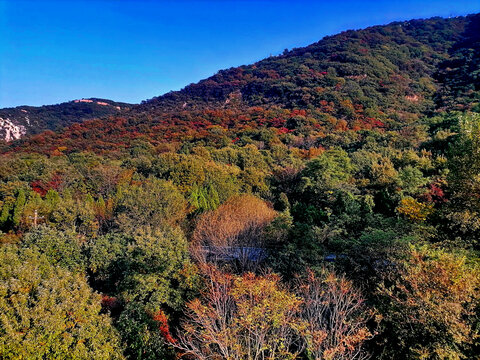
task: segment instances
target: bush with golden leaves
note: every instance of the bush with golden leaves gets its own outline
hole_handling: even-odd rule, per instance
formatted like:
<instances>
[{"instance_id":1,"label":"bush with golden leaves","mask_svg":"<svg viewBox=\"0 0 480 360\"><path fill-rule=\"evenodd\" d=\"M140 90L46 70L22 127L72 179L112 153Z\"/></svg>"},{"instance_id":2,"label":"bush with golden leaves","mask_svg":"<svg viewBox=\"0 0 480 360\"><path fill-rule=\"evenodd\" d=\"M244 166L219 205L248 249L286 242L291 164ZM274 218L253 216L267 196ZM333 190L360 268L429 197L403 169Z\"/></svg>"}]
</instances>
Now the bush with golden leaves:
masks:
<instances>
[{"instance_id":1,"label":"bush with golden leaves","mask_svg":"<svg viewBox=\"0 0 480 360\"><path fill-rule=\"evenodd\" d=\"M480 306L480 272L478 266L470 262L463 256L443 251L423 247L418 249L412 248L409 258L402 264L397 264L398 268L396 279L391 280L380 288L379 293L384 299L381 309L384 317L384 324L388 337L386 343L389 347L384 350L387 356L394 355L399 357L417 359L471 359L475 351L474 345L478 340L478 310Z\"/></svg>"},{"instance_id":2,"label":"bush with golden leaves","mask_svg":"<svg viewBox=\"0 0 480 360\"><path fill-rule=\"evenodd\" d=\"M421 222L426 220L427 216L433 212L433 205L421 203L414 199L410 197L406 197L400 201L400 203L396 210L396 211L404 216L410 220L417 222Z\"/></svg>"}]
</instances>

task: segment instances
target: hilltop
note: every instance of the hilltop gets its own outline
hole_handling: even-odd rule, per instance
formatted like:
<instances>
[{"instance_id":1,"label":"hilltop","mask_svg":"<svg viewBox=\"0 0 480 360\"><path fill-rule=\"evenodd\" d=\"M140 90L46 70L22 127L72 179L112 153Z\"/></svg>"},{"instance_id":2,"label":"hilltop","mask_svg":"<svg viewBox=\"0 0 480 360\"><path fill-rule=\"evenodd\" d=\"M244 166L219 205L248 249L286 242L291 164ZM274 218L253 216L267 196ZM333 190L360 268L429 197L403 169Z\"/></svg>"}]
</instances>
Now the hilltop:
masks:
<instances>
[{"instance_id":1,"label":"hilltop","mask_svg":"<svg viewBox=\"0 0 480 360\"><path fill-rule=\"evenodd\" d=\"M394 129L443 111L479 109L479 15L445 19L437 18L399 22L357 30L349 30L333 36L328 36L309 46L290 50L279 56L270 57L251 65L222 70L212 77L190 85L181 90L145 101L120 114L114 114L107 119L89 121L69 127L57 133L40 134L26 141L24 148L34 147L35 151L50 152L61 146L70 151L77 149L90 149L98 152L117 151L128 147L139 137L156 145L165 142L180 142L192 139L200 139L213 144L224 142L226 137L233 141L246 129L270 129L279 134L291 133L305 137L314 136L320 143L326 135L339 131L377 128ZM73 114L66 119L59 115L45 127L51 129L84 119ZM96 105L95 110L111 110L116 111L115 106L105 107ZM92 104L67 103L69 107L88 106ZM88 116L94 117L93 109L88 108Z\"/></svg>"},{"instance_id":2,"label":"hilltop","mask_svg":"<svg viewBox=\"0 0 480 360\"><path fill-rule=\"evenodd\" d=\"M79 99L59 104L36 107L32 106L21 106L10 108L4 108L0 109L0 138L9 141L16 140L27 135L36 134L46 130L59 130L64 127L86 120L95 118L99 118L110 115L117 115L131 107L131 104L121 103L103 99L93 98L88 99Z\"/></svg>"}]
</instances>

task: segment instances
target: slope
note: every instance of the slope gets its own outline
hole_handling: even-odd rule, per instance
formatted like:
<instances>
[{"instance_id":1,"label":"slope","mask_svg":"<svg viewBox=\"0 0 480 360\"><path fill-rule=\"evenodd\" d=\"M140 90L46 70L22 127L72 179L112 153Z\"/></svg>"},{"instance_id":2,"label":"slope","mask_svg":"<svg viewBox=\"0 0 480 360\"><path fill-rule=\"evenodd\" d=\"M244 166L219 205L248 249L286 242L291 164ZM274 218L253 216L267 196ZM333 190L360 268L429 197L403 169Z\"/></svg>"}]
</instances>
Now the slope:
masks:
<instances>
[{"instance_id":1,"label":"slope","mask_svg":"<svg viewBox=\"0 0 480 360\"><path fill-rule=\"evenodd\" d=\"M6 108L0 109L0 139L8 141L18 139L26 135L35 134L45 130L57 130L75 123L90 119L111 115L117 115L132 105L129 104L115 102L110 100L93 98L89 99L81 99L54 105L48 105L39 107L27 106L21 106L13 108Z\"/></svg>"},{"instance_id":2,"label":"slope","mask_svg":"<svg viewBox=\"0 0 480 360\"><path fill-rule=\"evenodd\" d=\"M310 46L286 51L280 56L270 57L254 64L220 71L214 76L184 88L144 102L119 116L77 124L58 133L40 134L24 142L14 144L14 148L50 153L60 147L68 152L83 149L99 152L113 152L128 148L139 138L156 146L167 142L172 143L201 142L208 145L219 146L239 140L244 132L266 130L275 135L283 136L286 142L289 135L295 136L299 147L325 146L334 133L349 131L355 132L375 128L394 131L416 122L423 117L452 109L478 109L478 95L474 94L478 86L478 35L475 31L480 21L479 15L445 19L435 18L392 23L388 25L371 27L363 30L349 30L334 36L329 36ZM459 89L471 89L461 102L456 102ZM457 65L458 70L452 70L452 62Z\"/></svg>"}]
</instances>

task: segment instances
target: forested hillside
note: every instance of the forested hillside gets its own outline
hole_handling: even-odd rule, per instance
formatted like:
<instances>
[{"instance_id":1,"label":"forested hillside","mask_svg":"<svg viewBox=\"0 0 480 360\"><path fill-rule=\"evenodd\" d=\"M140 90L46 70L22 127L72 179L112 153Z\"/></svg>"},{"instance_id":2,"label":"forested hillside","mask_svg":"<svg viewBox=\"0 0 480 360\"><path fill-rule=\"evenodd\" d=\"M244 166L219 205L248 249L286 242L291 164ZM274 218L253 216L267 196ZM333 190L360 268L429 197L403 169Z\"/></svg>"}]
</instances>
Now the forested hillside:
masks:
<instances>
[{"instance_id":1,"label":"forested hillside","mask_svg":"<svg viewBox=\"0 0 480 360\"><path fill-rule=\"evenodd\" d=\"M479 102L478 16L445 19L413 20L356 31L348 31L324 39L307 47L288 51L280 56L267 58L255 64L221 71L212 77L179 91L146 101L120 116L112 117L107 121L92 121L68 128L64 132L42 134L22 145L25 150L31 142L33 151L50 152L59 146L69 150L90 149L96 152L115 151L130 147L135 138L145 138L154 145L165 142L181 142L192 139L218 143L219 132L233 142L244 130L265 128L281 136L285 134L300 135L304 138L315 137L317 143L322 143L328 134L376 128L395 130L440 112L455 110L478 110Z\"/></svg>"},{"instance_id":2,"label":"forested hillside","mask_svg":"<svg viewBox=\"0 0 480 360\"><path fill-rule=\"evenodd\" d=\"M480 352L480 57L480 14L463 17L406 21L333 35L305 48L294 49L251 65L221 71L209 79L134 106L120 115L77 123L57 132L48 131L1 146L0 171L0 359L72 358L77 359L330 359L477 359Z\"/></svg>"},{"instance_id":3,"label":"forested hillside","mask_svg":"<svg viewBox=\"0 0 480 360\"><path fill-rule=\"evenodd\" d=\"M118 115L129 108L130 104L115 102L108 100L92 98L90 99L81 99L55 105L47 105L39 107L27 106L21 106L13 108L6 108L0 109L0 140L10 141L18 139L27 135L36 134L46 130L58 130L69 125L91 119L113 115Z\"/></svg>"}]
</instances>

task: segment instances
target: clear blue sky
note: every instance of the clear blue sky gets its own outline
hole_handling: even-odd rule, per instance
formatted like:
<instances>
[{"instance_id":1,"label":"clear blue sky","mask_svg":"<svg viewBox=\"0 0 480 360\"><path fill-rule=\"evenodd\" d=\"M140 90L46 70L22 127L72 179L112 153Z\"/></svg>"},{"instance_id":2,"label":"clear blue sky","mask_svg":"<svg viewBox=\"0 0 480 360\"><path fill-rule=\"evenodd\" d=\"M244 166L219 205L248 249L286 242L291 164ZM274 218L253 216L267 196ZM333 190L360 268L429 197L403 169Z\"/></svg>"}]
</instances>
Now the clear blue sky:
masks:
<instances>
[{"instance_id":1,"label":"clear blue sky","mask_svg":"<svg viewBox=\"0 0 480 360\"><path fill-rule=\"evenodd\" d=\"M463 0L341 1L263 0L170 1L138 0L82 1L0 0L0 107L51 104L86 97L97 97L128 102L137 102L180 88L209 76L221 69L255 62L267 56L279 54L286 48L305 46L322 38L343 30L387 23L392 21L435 16L457 16L480 11L480 0Z\"/></svg>"}]
</instances>

